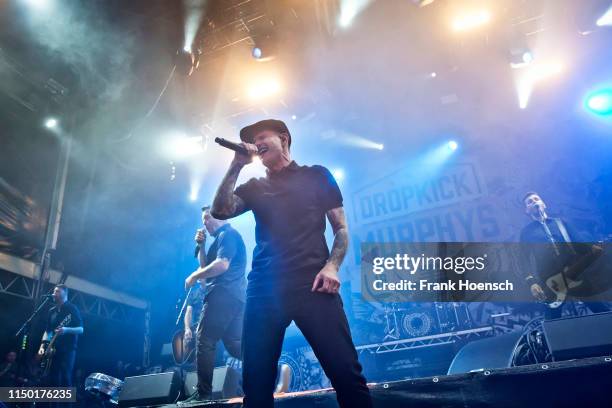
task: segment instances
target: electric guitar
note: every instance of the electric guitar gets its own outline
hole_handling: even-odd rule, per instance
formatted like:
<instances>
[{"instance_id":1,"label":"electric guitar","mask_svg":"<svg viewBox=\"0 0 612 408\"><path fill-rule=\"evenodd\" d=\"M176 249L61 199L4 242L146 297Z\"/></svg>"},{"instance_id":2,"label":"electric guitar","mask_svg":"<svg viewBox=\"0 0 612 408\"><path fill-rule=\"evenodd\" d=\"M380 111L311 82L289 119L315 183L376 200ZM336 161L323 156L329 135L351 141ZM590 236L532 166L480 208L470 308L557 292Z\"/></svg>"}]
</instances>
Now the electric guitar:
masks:
<instances>
[{"instance_id":1,"label":"electric guitar","mask_svg":"<svg viewBox=\"0 0 612 408\"><path fill-rule=\"evenodd\" d=\"M46 346L46 348L43 344L44 349L44 353L41 358L41 377L44 378L48 377L52 364L54 355L56 351L55 346L57 339L60 335L59 333L54 331L49 342ZM64 327L70 323L71 319L71 315L69 314L59 324L56 329ZM50 332L46 333L50 335Z\"/></svg>"},{"instance_id":2,"label":"electric guitar","mask_svg":"<svg viewBox=\"0 0 612 408\"><path fill-rule=\"evenodd\" d=\"M572 291L581 287L584 283L582 276L595 261L602 255L603 249L603 241L596 243L602 249L598 252L592 251L579 257L576 262L566 267L560 272L546 279L545 284L543 288L546 298L543 302L548 308L555 309L561 307L565 302Z\"/></svg>"}]
</instances>

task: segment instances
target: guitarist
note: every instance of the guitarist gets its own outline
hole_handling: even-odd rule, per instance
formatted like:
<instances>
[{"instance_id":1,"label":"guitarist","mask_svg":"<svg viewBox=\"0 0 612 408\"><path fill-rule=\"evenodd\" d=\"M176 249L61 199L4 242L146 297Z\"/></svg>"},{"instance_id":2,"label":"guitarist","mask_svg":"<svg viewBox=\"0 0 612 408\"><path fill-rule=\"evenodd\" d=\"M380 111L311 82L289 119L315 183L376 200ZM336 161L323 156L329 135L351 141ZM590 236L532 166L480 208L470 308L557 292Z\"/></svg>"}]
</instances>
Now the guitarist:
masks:
<instances>
[{"instance_id":1,"label":"guitarist","mask_svg":"<svg viewBox=\"0 0 612 408\"><path fill-rule=\"evenodd\" d=\"M52 296L55 304L48 312L46 328L42 339L41 346L38 353L42 358L45 354L46 347L56 334L56 339L53 346L55 352L52 356L50 369L48 378L44 380L49 386L53 386L72 387L72 375L74 364L78 340L78 336L83 333L83 326L81 316L78 309L75 305L68 301L68 289L64 284L55 285ZM61 322L67 322L63 326Z\"/></svg>"},{"instance_id":2,"label":"guitarist","mask_svg":"<svg viewBox=\"0 0 612 408\"><path fill-rule=\"evenodd\" d=\"M241 360L241 340L246 291L245 271L246 267L246 249L241 235L228 223L211 216L209 207L202 207L202 221L206 230L215 239L205 252L205 242L206 236L201 229L196 234L195 241L200 249L198 256L200 267L185 280L185 290L189 289L199 281L202 282L203 292L202 310L195 335L196 341L196 358L198 382L197 390L185 403L191 403L211 399L215 355L218 341L222 340L229 354ZM186 312L185 336L187 341L191 331L186 328L190 324L191 316L196 314L193 307L198 298L197 295L191 303L192 309Z\"/></svg>"},{"instance_id":3,"label":"guitarist","mask_svg":"<svg viewBox=\"0 0 612 408\"><path fill-rule=\"evenodd\" d=\"M568 273L572 266L581 269L585 269L602 254L602 246L581 243L578 236L566 222L559 218L548 217L547 206L538 193L533 191L525 194L522 200L525 208L525 212L533 221L521 230L520 241L526 243L546 243L551 245L542 245L530 246L529 248L536 261L536 275L530 274L525 278L532 294L538 301L544 301L548 299L544 290L545 280L549 277L561 271ZM593 313L597 313L609 311L608 307L600 302L585 302L585 306ZM547 320L562 317L562 307L553 308L547 307L544 314Z\"/></svg>"}]
</instances>

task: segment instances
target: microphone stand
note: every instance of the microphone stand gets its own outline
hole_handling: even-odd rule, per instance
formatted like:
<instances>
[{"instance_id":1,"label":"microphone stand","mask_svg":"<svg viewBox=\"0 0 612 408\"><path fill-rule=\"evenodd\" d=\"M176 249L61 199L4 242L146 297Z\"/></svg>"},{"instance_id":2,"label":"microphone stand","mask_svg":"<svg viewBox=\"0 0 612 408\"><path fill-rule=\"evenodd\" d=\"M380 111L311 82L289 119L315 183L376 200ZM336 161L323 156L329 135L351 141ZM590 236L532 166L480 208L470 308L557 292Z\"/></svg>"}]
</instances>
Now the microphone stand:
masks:
<instances>
[{"instance_id":1,"label":"microphone stand","mask_svg":"<svg viewBox=\"0 0 612 408\"><path fill-rule=\"evenodd\" d=\"M32 322L38 315L48 303L50 298L49 296L44 296L44 299L39 305L26 320L15 334L15 337L21 337L19 352L18 365L18 371L22 373L26 372L27 364L25 360L25 355L28 345L28 340L30 328Z\"/></svg>"},{"instance_id":2,"label":"microphone stand","mask_svg":"<svg viewBox=\"0 0 612 408\"><path fill-rule=\"evenodd\" d=\"M175 324L177 326L178 326L181 320L191 294L194 287L193 285L192 287L190 287L188 292L184 300Z\"/></svg>"}]
</instances>

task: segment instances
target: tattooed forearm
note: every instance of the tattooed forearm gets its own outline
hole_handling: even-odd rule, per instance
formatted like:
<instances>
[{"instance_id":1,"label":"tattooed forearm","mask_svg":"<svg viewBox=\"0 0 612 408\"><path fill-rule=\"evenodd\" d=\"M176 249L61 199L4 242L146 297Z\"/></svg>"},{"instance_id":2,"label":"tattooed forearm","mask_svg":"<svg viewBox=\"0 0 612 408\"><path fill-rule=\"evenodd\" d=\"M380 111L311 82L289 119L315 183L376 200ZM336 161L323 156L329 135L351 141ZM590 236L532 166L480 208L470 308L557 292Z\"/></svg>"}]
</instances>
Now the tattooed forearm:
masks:
<instances>
[{"instance_id":1,"label":"tattooed forearm","mask_svg":"<svg viewBox=\"0 0 612 408\"><path fill-rule=\"evenodd\" d=\"M231 218L243 212L244 212L244 204L240 198L234 195L233 193L238 176L242 168L242 165L236 163L232 163L221 183L215 195L210 213L217 219L226 219Z\"/></svg>"},{"instance_id":2,"label":"tattooed forearm","mask_svg":"<svg viewBox=\"0 0 612 408\"><path fill-rule=\"evenodd\" d=\"M337 230L336 230L335 234L331 253L328 262L332 264L339 269L343 261L347 251L349 239L348 238L348 230L345 226Z\"/></svg>"},{"instance_id":3,"label":"tattooed forearm","mask_svg":"<svg viewBox=\"0 0 612 408\"><path fill-rule=\"evenodd\" d=\"M329 210L327 213L327 217L331 225L334 232L334 239L331 253L328 262L339 269L344 259L348 246L349 241L348 232L348 228L343 207L339 207Z\"/></svg>"}]
</instances>

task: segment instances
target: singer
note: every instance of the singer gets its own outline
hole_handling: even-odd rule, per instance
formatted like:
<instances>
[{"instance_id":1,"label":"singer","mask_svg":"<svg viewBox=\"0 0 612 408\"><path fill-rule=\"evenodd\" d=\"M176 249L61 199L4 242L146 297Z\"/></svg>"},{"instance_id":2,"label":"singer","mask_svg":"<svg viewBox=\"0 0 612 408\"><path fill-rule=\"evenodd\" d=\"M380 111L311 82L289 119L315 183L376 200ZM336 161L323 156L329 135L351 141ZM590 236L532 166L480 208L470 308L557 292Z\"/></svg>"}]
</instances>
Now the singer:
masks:
<instances>
[{"instance_id":1,"label":"singer","mask_svg":"<svg viewBox=\"0 0 612 408\"><path fill-rule=\"evenodd\" d=\"M72 387L72 375L78 342L78 336L83 333L83 327L81 315L77 307L72 303L68 301L68 289L64 284L59 284L54 287L52 296L55 305L49 309L47 317L46 326L38 353L39 357L46 360L43 364L50 365L49 377L43 379L43 384L47 386L62 387ZM54 346L55 354L46 353L48 345L55 336Z\"/></svg>"},{"instance_id":2,"label":"singer","mask_svg":"<svg viewBox=\"0 0 612 408\"><path fill-rule=\"evenodd\" d=\"M252 269L248 277L247 298L243 334L243 388L245 393L244 406L251 408L272 408L274 387L284 334L288 325L294 320L310 344L337 393L338 402L342 408L372 407L372 403L352 339L340 296L338 272L348 247L348 232L341 193L331 173L323 166L301 166L291 159L290 150L292 140L290 132L284 122L277 120L264 120L241 129L240 138L250 155L236 153L216 194L211 212L218 219L229 219L250 210L254 213L256 224L256 246L253 256ZM251 162L254 155L258 155L267 170L267 177L252 179L235 189L237 178L243 167ZM332 226L334 237L333 246L330 254L325 238L326 216Z\"/></svg>"},{"instance_id":3,"label":"singer","mask_svg":"<svg viewBox=\"0 0 612 408\"><path fill-rule=\"evenodd\" d=\"M207 205L202 210L202 221L209 234L215 238L207 251L205 251L206 236L203 230L196 231L195 241L199 249L197 254L200 267L185 280L185 289L192 287L196 282L206 280L202 289L197 291L203 295L193 297L186 311L185 322L185 338L191 337L191 324L192 314L200 318L196 331L196 360L198 381L197 390L184 404L192 403L211 399L214 364L217 343L221 340L229 354L241 360L241 336L244 313L246 281L245 277L246 259L246 250L242 237L228 222L213 218ZM202 310L198 315L193 310Z\"/></svg>"},{"instance_id":4,"label":"singer","mask_svg":"<svg viewBox=\"0 0 612 408\"><path fill-rule=\"evenodd\" d=\"M561 219L548 216L546 204L537 192L529 192L524 195L523 200L525 213L533 220L521 230L520 242L531 243L546 243L551 245L533 245L528 247L530 252L526 259L533 258L535 262L535 276L531 273L525 278L533 296L540 301L546 301L547 297L544 291L546 279L579 263L587 265L591 263L601 255L602 246L584 243L595 241L589 237L582 236L572 229L568 223ZM583 302L594 313L605 312L610 310L603 302ZM561 317L563 311L562 307L553 308L545 307L544 314L546 319L553 319ZM529 271L529 266L524 268Z\"/></svg>"}]
</instances>

